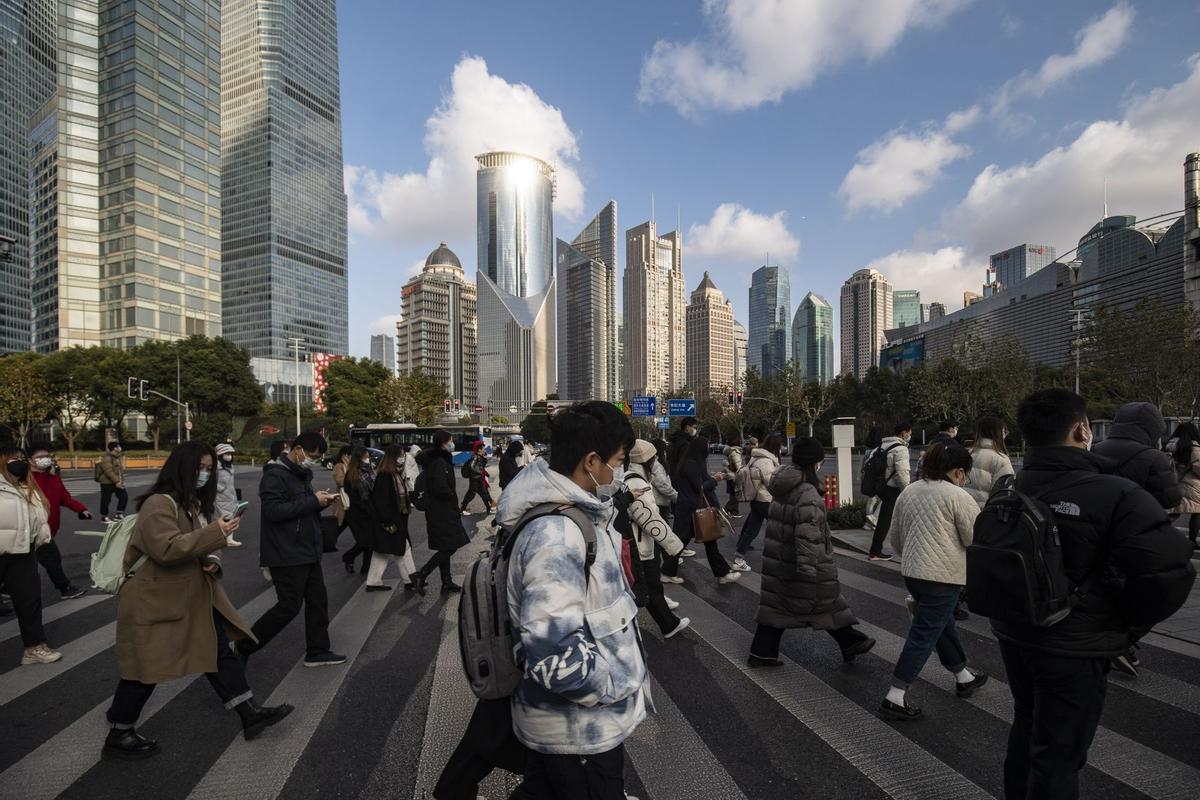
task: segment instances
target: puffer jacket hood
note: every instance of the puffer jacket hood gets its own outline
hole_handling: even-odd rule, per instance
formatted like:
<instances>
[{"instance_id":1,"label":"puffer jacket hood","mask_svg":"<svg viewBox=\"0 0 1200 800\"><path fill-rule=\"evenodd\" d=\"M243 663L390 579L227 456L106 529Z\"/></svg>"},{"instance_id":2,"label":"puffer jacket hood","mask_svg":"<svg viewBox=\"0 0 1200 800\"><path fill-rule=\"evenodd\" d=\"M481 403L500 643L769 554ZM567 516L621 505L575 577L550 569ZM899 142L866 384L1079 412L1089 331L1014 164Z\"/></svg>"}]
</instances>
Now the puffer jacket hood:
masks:
<instances>
[{"instance_id":1,"label":"puffer jacket hood","mask_svg":"<svg viewBox=\"0 0 1200 800\"><path fill-rule=\"evenodd\" d=\"M520 472L509 485L498 502L495 518L496 523L503 527L511 529L527 511L540 504L549 503L563 504L568 503L578 506L599 523L606 522L612 513L612 500L602 500L595 495L582 489L567 477L553 471L545 458L534 462Z\"/></svg>"},{"instance_id":2,"label":"puffer jacket hood","mask_svg":"<svg viewBox=\"0 0 1200 800\"><path fill-rule=\"evenodd\" d=\"M1155 447L1158 441L1166 432L1166 424L1159 408L1150 402L1136 402L1123 405L1116 414L1108 438L1132 439L1146 446Z\"/></svg>"},{"instance_id":3,"label":"puffer jacket hood","mask_svg":"<svg viewBox=\"0 0 1200 800\"><path fill-rule=\"evenodd\" d=\"M1108 437L1093 447L1093 454L1102 460L1102 471L1118 475L1132 481L1147 490L1164 509L1172 509L1179 505L1183 494L1170 456L1158 449L1158 442L1165 432L1166 426L1159 409L1153 403L1139 402L1127 404L1118 411Z\"/></svg>"},{"instance_id":4,"label":"puffer jacket hood","mask_svg":"<svg viewBox=\"0 0 1200 800\"><path fill-rule=\"evenodd\" d=\"M802 470L789 465L776 471L772 477L768 488L775 501L787 504L794 504L806 483Z\"/></svg>"}]
</instances>

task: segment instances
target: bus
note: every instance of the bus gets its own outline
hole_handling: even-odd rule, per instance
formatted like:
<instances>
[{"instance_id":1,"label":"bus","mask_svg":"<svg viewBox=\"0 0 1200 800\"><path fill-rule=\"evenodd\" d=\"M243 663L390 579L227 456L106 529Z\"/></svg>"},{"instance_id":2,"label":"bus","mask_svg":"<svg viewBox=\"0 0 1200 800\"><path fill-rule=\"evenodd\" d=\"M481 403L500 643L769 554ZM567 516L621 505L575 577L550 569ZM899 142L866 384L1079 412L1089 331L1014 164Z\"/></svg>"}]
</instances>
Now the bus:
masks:
<instances>
[{"instance_id":1,"label":"bus","mask_svg":"<svg viewBox=\"0 0 1200 800\"><path fill-rule=\"evenodd\" d=\"M434 432L445 429L451 433L455 448L453 455L454 465L460 465L469 459L474 443L480 440L484 442L485 453L491 458L492 452L492 430L490 426L472 425L420 426L406 423L373 423L362 426L351 425L349 432L350 443L381 451L394 444L402 445L406 450L415 444L423 450L431 446Z\"/></svg>"}]
</instances>

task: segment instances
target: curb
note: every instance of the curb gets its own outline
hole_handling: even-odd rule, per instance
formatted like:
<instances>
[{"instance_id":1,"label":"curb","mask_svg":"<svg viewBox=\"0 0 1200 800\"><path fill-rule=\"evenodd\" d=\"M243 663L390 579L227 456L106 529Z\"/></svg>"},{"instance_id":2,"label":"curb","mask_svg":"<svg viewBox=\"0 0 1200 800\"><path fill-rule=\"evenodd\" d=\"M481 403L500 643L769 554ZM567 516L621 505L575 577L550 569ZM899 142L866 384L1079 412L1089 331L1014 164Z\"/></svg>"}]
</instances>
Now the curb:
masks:
<instances>
[{"instance_id":1,"label":"curb","mask_svg":"<svg viewBox=\"0 0 1200 800\"><path fill-rule=\"evenodd\" d=\"M852 538L845 535L854 531L840 530L831 530L831 537L839 546L868 556L869 549L862 546L854 542Z\"/></svg>"}]
</instances>

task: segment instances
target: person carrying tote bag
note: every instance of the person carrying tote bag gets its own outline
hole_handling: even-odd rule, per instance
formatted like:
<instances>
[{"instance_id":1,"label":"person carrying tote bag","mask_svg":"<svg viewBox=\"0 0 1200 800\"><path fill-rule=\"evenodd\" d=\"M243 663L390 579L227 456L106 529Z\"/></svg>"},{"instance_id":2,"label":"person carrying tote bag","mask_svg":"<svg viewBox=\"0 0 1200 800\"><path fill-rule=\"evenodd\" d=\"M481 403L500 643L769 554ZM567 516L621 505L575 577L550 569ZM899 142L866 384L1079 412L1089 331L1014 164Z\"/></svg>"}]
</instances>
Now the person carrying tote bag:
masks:
<instances>
[{"instance_id":1,"label":"person carrying tote bag","mask_svg":"<svg viewBox=\"0 0 1200 800\"><path fill-rule=\"evenodd\" d=\"M719 505L715 497L716 482L724 479L723 473L708 474L706 468L708 453L708 439L697 436L685 444L686 448L676 464L672 478L673 484L678 493L674 521L674 533L685 545L694 539L703 542L710 568L720 584L731 583L740 579L740 573L733 571L718 549L716 542L721 536L702 541L697 534L697 511L706 518L701 524L706 527L700 535L711 536L711 524L715 523L719 532L720 520L717 510ZM661 579L667 583L682 583L683 579L678 576L679 556L665 555ZM711 523L703 512L706 508L712 510Z\"/></svg>"}]
</instances>

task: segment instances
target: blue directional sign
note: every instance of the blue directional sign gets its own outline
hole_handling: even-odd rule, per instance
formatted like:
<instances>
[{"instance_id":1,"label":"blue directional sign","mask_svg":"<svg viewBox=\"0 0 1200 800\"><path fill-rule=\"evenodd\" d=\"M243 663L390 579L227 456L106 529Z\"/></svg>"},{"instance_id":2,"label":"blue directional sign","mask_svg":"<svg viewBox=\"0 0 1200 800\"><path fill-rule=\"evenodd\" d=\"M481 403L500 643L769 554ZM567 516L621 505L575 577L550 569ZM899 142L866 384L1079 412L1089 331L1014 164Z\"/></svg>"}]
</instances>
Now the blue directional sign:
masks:
<instances>
[{"instance_id":1,"label":"blue directional sign","mask_svg":"<svg viewBox=\"0 0 1200 800\"><path fill-rule=\"evenodd\" d=\"M636 396L632 398L632 416L641 417L651 417L656 415L656 397L652 396Z\"/></svg>"},{"instance_id":2,"label":"blue directional sign","mask_svg":"<svg viewBox=\"0 0 1200 800\"><path fill-rule=\"evenodd\" d=\"M670 428L670 421L669 417L658 417L657 427L661 429L666 430Z\"/></svg>"},{"instance_id":3,"label":"blue directional sign","mask_svg":"<svg viewBox=\"0 0 1200 800\"><path fill-rule=\"evenodd\" d=\"M686 398L682 399L668 399L668 410L669 416L694 416L696 413L696 401L692 398Z\"/></svg>"}]
</instances>

